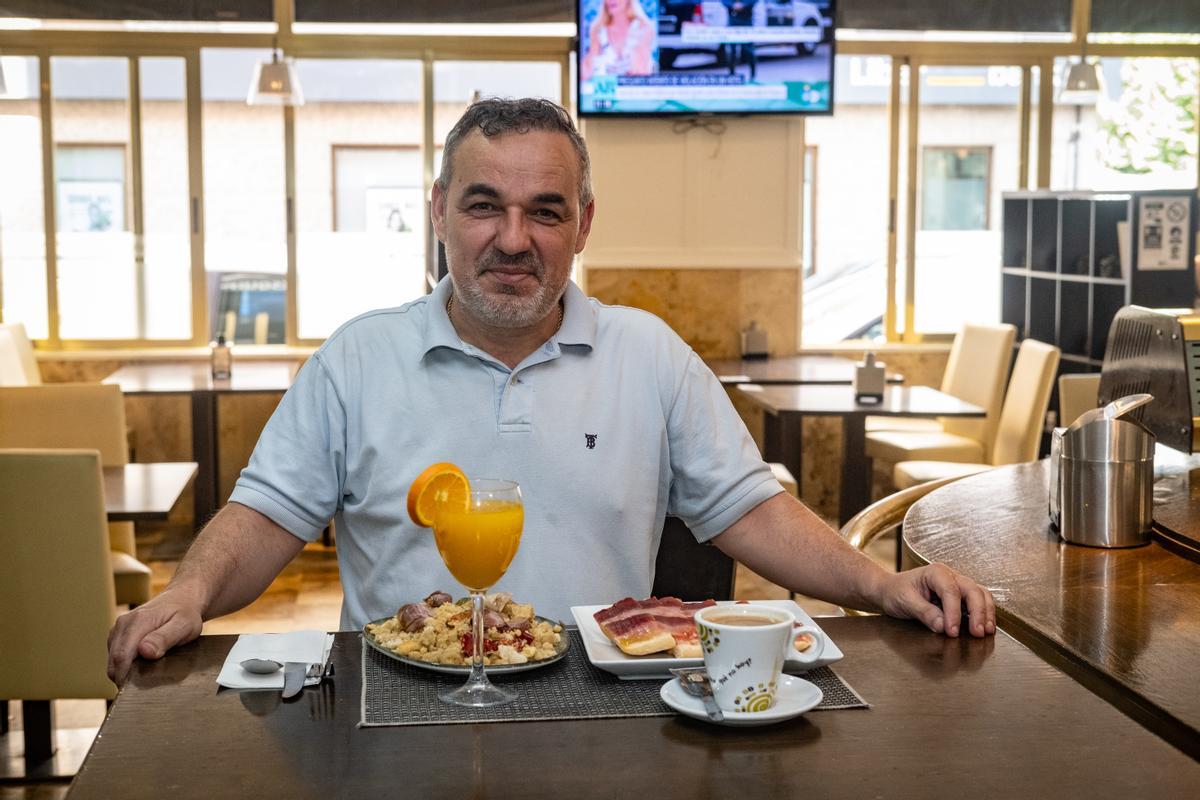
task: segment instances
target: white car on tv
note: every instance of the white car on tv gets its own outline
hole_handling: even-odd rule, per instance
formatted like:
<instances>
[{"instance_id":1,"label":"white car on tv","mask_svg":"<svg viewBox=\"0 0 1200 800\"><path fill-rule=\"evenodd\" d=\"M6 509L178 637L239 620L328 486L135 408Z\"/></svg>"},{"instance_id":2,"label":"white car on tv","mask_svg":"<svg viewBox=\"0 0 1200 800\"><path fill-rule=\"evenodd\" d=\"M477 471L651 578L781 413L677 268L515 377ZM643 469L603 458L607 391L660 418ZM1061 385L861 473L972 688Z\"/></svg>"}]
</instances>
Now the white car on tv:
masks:
<instances>
[{"instance_id":1,"label":"white car on tv","mask_svg":"<svg viewBox=\"0 0 1200 800\"><path fill-rule=\"evenodd\" d=\"M759 29L799 29L804 32L786 43L795 47L797 55L811 55L828 38L832 20L818 4L808 2L760 0L708 0L699 3L674 0L660 0L657 19L659 60L661 69L671 69L679 56L687 54L709 54L719 62L724 58L722 30L749 27ZM761 41L753 40L747 43L765 46L782 44L777 30Z\"/></svg>"}]
</instances>

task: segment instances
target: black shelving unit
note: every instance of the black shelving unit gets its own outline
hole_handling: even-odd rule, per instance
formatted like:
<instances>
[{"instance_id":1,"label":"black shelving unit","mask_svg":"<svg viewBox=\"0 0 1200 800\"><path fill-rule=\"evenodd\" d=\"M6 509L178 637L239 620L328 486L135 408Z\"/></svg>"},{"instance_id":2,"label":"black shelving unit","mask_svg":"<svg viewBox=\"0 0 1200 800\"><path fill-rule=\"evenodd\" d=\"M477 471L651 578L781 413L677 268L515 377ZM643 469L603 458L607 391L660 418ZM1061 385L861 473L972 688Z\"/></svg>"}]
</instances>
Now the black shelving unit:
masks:
<instances>
[{"instance_id":1,"label":"black shelving unit","mask_svg":"<svg viewBox=\"0 0 1200 800\"><path fill-rule=\"evenodd\" d=\"M1057 345L1062 351L1060 372L1099 371L1111 322L1119 307L1130 304L1161 308L1193 307L1196 297L1194 268L1198 200L1195 190L1167 190L1123 193L1030 191L1003 193L1001 319L1018 327L1017 341L1033 338ZM1137 264L1140 198L1191 194L1190 217L1185 223L1188 268L1181 270L1145 270ZM1129 255L1121 255L1116 223L1129 221Z\"/></svg>"}]
</instances>

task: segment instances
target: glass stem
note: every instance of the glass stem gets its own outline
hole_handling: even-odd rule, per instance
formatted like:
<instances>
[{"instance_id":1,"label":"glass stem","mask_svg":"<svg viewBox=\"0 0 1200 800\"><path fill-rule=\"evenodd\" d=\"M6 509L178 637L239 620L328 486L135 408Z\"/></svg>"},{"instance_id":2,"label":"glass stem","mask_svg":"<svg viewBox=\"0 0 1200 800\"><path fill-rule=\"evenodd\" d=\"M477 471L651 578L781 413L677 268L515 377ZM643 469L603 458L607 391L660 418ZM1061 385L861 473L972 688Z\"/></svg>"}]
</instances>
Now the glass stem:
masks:
<instances>
[{"instance_id":1,"label":"glass stem","mask_svg":"<svg viewBox=\"0 0 1200 800\"><path fill-rule=\"evenodd\" d=\"M472 606L473 649L471 674L469 680L473 683L483 683L487 681L484 669L484 596L483 592L471 591Z\"/></svg>"}]
</instances>

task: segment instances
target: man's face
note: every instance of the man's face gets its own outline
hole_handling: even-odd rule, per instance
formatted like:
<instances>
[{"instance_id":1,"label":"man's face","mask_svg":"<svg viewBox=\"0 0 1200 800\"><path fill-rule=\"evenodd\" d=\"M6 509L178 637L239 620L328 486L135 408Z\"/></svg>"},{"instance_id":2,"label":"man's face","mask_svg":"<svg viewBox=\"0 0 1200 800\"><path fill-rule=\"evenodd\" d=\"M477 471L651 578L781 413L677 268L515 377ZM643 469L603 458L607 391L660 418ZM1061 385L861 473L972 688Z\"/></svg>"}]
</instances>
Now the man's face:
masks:
<instances>
[{"instance_id":1,"label":"man's face","mask_svg":"<svg viewBox=\"0 0 1200 800\"><path fill-rule=\"evenodd\" d=\"M520 328L535 325L552 311L567 284L574 256L582 251L589 233L594 204L580 210L578 192L580 175L577 156L568 138L561 133L533 130L526 133L510 133L488 138L475 130L462 141L454 156L450 184L444 193L435 183L432 199L432 218L437 237L445 243L449 270L461 301L479 321L495 327Z\"/></svg>"}]
</instances>

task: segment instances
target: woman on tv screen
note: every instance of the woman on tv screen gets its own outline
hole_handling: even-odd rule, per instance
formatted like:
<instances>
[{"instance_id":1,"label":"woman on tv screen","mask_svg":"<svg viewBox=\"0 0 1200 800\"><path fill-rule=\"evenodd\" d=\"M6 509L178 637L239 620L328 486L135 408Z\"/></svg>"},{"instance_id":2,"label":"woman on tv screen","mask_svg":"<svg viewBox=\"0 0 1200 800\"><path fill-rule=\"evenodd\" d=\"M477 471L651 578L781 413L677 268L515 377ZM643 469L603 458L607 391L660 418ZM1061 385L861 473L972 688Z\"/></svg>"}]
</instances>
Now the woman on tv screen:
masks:
<instances>
[{"instance_id":1,"label":"woman on tv screen","mask_svg":"<svg viewBox=\"0 0 1200 800\"><path fill-rule=\"evenodd\" d=\"M581 78L586 81L594 75L650 75L653 71L652 52L655 35L654 26L639 0L603 0L593 23L589 28L586 54L580 65Z\"/></svg>"}]
</instances>

